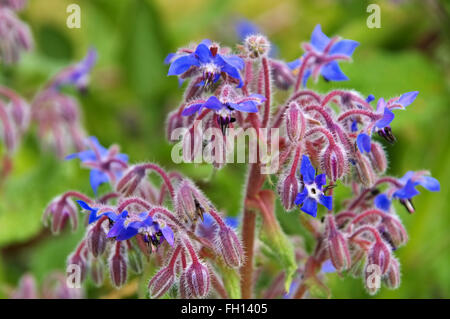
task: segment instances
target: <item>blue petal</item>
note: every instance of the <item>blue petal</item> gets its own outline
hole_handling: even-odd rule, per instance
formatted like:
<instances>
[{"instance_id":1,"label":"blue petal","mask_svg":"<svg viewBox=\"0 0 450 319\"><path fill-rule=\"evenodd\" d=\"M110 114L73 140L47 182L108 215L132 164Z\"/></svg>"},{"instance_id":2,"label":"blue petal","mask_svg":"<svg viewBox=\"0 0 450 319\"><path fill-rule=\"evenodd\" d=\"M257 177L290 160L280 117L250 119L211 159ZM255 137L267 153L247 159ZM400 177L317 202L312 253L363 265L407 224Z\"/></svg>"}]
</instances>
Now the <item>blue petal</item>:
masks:
<instances>
[{"instance_id":1,"label":"blue petal","mask_svg":"<svg viewBox=\"0 0 450 319\"><path fill-rule=\"evenodd\" d=\"M317 175L315 179L315 182L318 189L322 190L323 185L327 184L326 183L326 174L319 174L321 175Z\"/></svg>"},{"instance_id":2,"label":"blue petal","mask_svg":"<svg viewBox=\"0 0 450 319\"><path fill-rule=\"evenodd\" d=\"M241 70L244 68L245 64L244 60L241 58L235 55L228 56L220 55L220 56L225 62L233 67L238 69Z\"/></svg>"},{"instance_id":3,"label":"blue petal","mask_svg":"<svg viewBox=\"0 0 450 319\"><path fill-rule=\"evenodd\" d=\"M345 55L350 57L353 53L355 49L359 44L359 42L351 40L343 40L336 42L331 48L329 54L340 54Z\"/></svg>"},{"instance_id":4,"label":"blue petal","mask_svg":"<svg viewBox=\"0 0 450 319\"><path fill-rule=\"evenodd\" d=\"M321 73L324 78L329 81L345 81L349 79L341 70L337 61L331 61L321 68Z\"/></svg>"},{"instance_id":5,"label":"blue petal","mask_svg":"<svg viewBox=\"0 0 450 319\"><path fill-rule=\"evenodd\" d=\"M79 205L82 208L91 212L94 211L98 211L98 209L90 207L87 203L81 200L76 200L76 201Z\"/></svg>"},{"instance_id":6,"label":"blue petal","mask_svg":"<svg viewBox=\"0 0 450 319\"><path fill-rule=\"evenodd\" d=\"M209 48L209 47L202 43L197 46L195 53L197 55L198 59L201 63L201 64L210 63L213 58L212 54Z\"/></svg>"},{"instance_id":7,"label":"blue petal","mask_svg":"<svg viewBox=\"0 0 450 319\"><path fill-rule=\"evenodd\" d=\"M405 107L411 104L416 98L419 93L419 91L413 91L411 92L405 93L398 99L397 103Z\"/></svg>"},{"instance_id":8,"label":"blue petal","mask_svg":"<svg viewBox=\"0 0 450 319\"><path fill-rule=\"evenodd\" d=\"M368 95L367 99L366 97L366 102L369 103L371 103L374 99L375 101L375 98L373 94L369 94L371 95Z\"/></svg>"},{"instance_id":9,"label":"blue petal","mask_svg":"<svg viewBox=\"0 0 450 319\"><path fill-rule=\"evenodd\" d=\"M300 169L300 173L301 173L303 177L303 181L307 184L310 184L314 182L315 174L315 170L310 161L308 156L304 155L303 155Z\"/></svg>"},{"instance_id":10,"label":"blue petal","mask_svg":"<svg viewBox=\"0 0 450 319\"><path fill-rule=\"evenodd\" d=\"M173 59L174 55L175 56L177 55L174 53L169 53L164 60L164 64L170 64L172 59Z\"/></svg>"},{"instance_id":11,"label":"blue petal","mask_svg":"<svg viewBox=\"0 0 450 319\"><path fill-rule=\"evenodd\" d=\"M336 268L334 266L331 261L331 259L327 259L322 265L321 271L324 273L331 273L336 272Z\"/></svg>"},{"instance_id":12,"label":"blue petal","mask_svg":"<svg viewBox=\"0 0 450 319\"><path fill-rule=\"evenodd\" d=\"M354 132L358 131L358 124L357 120L353 120L351 126L351 131Z\"/></svg>"},{"instance_id":13,"label":"blue petal","mask_svg":"<svg viewBox=\"0 0 450 319\"><path fill-rule=\"evenodd\" d=\"M120 160L124 162L128 162L129 158L127 154L125 154L121 153L116 156L119 160Z\"/></svg>"},{"instance_id":14,"label":"blue petal","mask_svg":"<svg viewBox=\"0 0 450 319\"><path fill-rule=\"evenodd\" d=\"M430 176L424 176L418 181L420 185L421 185L428 190L433 192L440 191L440 184L438 180Z\"/></svg>"},{"instance_id":15,"label":"blue petal","mask_svg":"<svg viewBox=\"0 0 450 319\"><path fill-rule=\"evenodd\" d=\"M106 183L110 180L109 179L108 176L104 173L98 170L94 169L93 168L90 172L90 183L93 190L96 195L97 193L98 188L101 184Z\"/></svg>"},{"instance_id":16,"label":"blue petal","mask_svg":"<svg viewBox=\"0 0 450 319\"><path fill-rule=\"evenodd\" d=\"M238 88L242 87L243 84L241 76L237 68L229 64L225 64L222 69L222 71L226 73L232 77L239 80Z\"/></svg>"},{"instance_id":17,"label":"blue petal","mask_svg":"<svg viewBox=\"0 0 450 319\"><path fill-rule=\"evenodd\" d=\"M316 217L317 215L317 201L311 198L307 198L304 202L304 203L301 209L304 212L312 216L312 217Z\"/></svg>"},{"instance_id":18,"label":"blue petal","mask_svg":"<svg viewBox=\"0 0 450 319\"><path fill-rule=\"evenodd\" d=\"M188 56L183 56L177 59L171 64L169 68L168 75L178 75L182 74L190 69L190 67L194 66L198 66L200 65L198 60L192 55L186 55Z\"/></svg>"},{"instance_id":19,"label":"blue petal","mask_svg":"<svg viewBox=\"0 0 450 319\"><path fill-rule=\"evenodd\" d=\"M328 210L332 210L332 205L333 201L332 200L332 196L326 196L322 194L319 198L319 203L326 207Z\"/></svg>"},{"instance_id":20,"label":"blue petal","mask_svg":"<svg viewBox=\"0 0 450 319\"><path fill-rule=\"evenodd\" d=\"M70 160L75 158L79 158L82 162L89 161L89 160L92 161L98 160L97 159L95 152L92 150L87 150L83 151L69 155L65 157L66 160Z\"/></svg>"},{"instance_id":21,"label":"blue petal","mask_svg":"<svg viewBox=\"0 0 450 319\"><path fill-rule=\"evenodd\" d=\"M92 144L93 144L96 149L100 154L102 156L106 155L108 153L108 149L102 146L99 142L96 136L90 136L89 139Z\"/></svg>"},{"instance_id":22,"label":"blue petal","mask_svg":"<svg viewBox=\"0 0 450 319\"><path fill-rule=\"evenodd\" d=\"M225 218L225 223L232 228L235 229L238 227L239 223L239 218L237 217L228 216L226 217Z\"/></svg>"},{"instance_id":23,"label":"blue petal","mask_svg":"<svg viewBox=\"0 0 450 319\"><path fill-rule=\"evenodd\" d=\"M367 152L368 154L371 150L371 140L370 136L364 133L362 133L358 135L356 141L358 148L361 153Z\"/></svg>"},{"instance_id":24,"label":"blue petal","mask_svg":"<svg viewBox=\"0 0 450 319\"><path fill-rule=\"evenodd\" d=\"M399 179L399 182L402 184L406 184L410 178L411 179L414 176L415 172L413 171L407 171L403 177Z\"/></svg>"},{"instance_id":25,"label":"blue petal","mask_svg":"<svg viewBox=\"0 0 450 319\"><path fill-rule=\"evenodd\" d=\"M374 202L375 206L380 209L388 212L391 204L391 201L386 194L382 193L375 197Z\"/></svg>"},{"instance_id":26,"label":"blue petal","mask_svg":"<svg viewBox=\"0 0 450 319\"><path fill-rule=\"evenodd\" d=\"M299 58L291 62L288 62L287 65L291 70L294 70L299 67L301 63L301 59Z\"/></svg>"},{"instance_id":27,"label":"blue petal","mask_svg":"<svg viewBox=\"0 0 450 319\"><path fill-rule=\"evenodd\" d=\"M257 103L253 101L245 101L247 102L242 102L238 104L235 104L234 108L239 111L253 113L259 112L258 111Z\"/></svg>"},{"instance_id":28,"label":"blue petal","mask_svg":"<svg viewBox=\"0 0 450 319\"><path fill-rule=\"evenodd\" d=\"M409 199L419 194L419 193L415 188L415 183L410 180L409 180L404 187L396 191L393 195L395 197L402 199Z\"/></svg>"},{"instance_id":29,"label":"blue petal","mask_svg":"<svg viewBox=\"0 0 450 319\"><path fill-rule=\"evenodd\" d=\"M223 105L216 96L212 96L202 105L205 107L209 109L217 111L221 110L224 106Z\"/></svg>"},{"instance_id":30,"label":"blue petal","mask_svg":"<svg viewBox=\"0 0 450 319\"><path fill-rule=\"evenodd\" d=\"M195 113L201 109L203 105L204 104L200 103L198 104L194 104L187 107L182 111L182 115L185 116L189 116Z\"/></svg>"},{"instance_id":31,"label":"blue petal","mask_svg":"<svg viewBox=\"0 0 450 319\"><path fill-rule=\"evenodd\" d=\"M124 228L116 238L117 241L127 240L133 237L138 234L138 229L137 229L133 227L126 227L128 228Z\"/></svg>"},{"instance_id":32,"label":"blue petal","mask_svg":"<svg viewBox=\"0 0 450 319\"><path fill-rule=\"evenodd\" d=\"M305 186L303 190L301 191L303 192L298 193L295 200L294 199L294 204L297 205L298 205L302 204L307 197L308 196L308 192Z\"/></svg>"},{"instance_id":33,"label":"blue petal","mask_svg":"<svg viewBox=\"0 0 450 319\"><path fill-rule=\"evenodd\" d=\"M312 33L311 40L311 42L310 42L313 47L319 51L323 51L328 44L330 40L326 35L322 32L320 24L315 27L315 28Z\"/></svg>"},{"instance_id":34,"label":"blue petal","mask_svg":"<svg viewBox=\"0 0 450 319\"><path fill-rule=\"evenodd\" d=\"M174 234L172 230L169 226L166 226L162 228L161 231L165 239L172 247L174 243Z\"/></svg>"},{"instance_id":35,"label":"blue petal","mask_svg":"<svg viewBox=\"0 0 450 319\"><path fill-rule=\"evenodd\" d=\"M375 126L378 128L383 128L389 125L393 120L395 116L393 112L388 108L386 107L384 110L383 118L376 122Z\"/></svg>"},{"instance_id":36,"label":"blue petal","mask_svg":"<svg viewBox=\"0 0 450 319\"><path fill-rule=\"evenodd\" d=\"M107 235L108 238L117 236L123 231L124 227L124 223L125 219L118 219L114 224L109 231Z\"/></svg>"}]
</instances>

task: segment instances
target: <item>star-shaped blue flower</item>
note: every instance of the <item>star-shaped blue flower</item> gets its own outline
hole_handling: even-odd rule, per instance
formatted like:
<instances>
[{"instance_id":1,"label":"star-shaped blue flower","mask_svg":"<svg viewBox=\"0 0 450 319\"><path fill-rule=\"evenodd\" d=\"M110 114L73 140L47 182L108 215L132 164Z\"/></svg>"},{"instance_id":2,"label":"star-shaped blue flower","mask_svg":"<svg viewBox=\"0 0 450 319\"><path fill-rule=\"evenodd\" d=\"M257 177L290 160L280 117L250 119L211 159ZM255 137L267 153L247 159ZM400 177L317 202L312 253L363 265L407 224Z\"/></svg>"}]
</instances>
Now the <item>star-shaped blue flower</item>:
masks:
<instances>
[{"instance_id":1,"label":"star-shaped blue flower","mask_svg":"<svg viewBox=\"0 0 450 319\"><path fill-rule=\"evenodd\" d=\"M74 65L70 66L62 71L57 75L51 83L51 87L58 90L64 86L69 85L73 85L80 90L85 89L88 83L89 75L97 60L97 52L94 48L90 48L88 52L84 59Z\"/></svg>"},{"instance_id":2,"label":"star-shaped blue flower","mask_svg":"<svg viewBox=\"0 0 450 319\"><path fill-rule=\"evenodd\" d=\"M329 46L331 39L326 36L322 31L320 25L317 25L313 31L309 45L305 47L307 51L302 60L309 52L313 53L316 57L309 60L307 68L303 75L302 84L305 87L308 79L313 74L316 78L320 73L327 81L344 81L349 79L342 71L339 66L338 61L344 58L351 58L355 48L360 44L356 41L344 39L339 40ZM289 64L291 68L295 68L301 65L301 58Z\"/></svg>"},{"instance_id":3,"label":"star-shaped blue flower","mask_svg":"<svg viewBox=\"0 0 450 319\"><path fill-rule=\"evenodd\" d=\"M127 211L123 211L119 217L117 214L113 220L114 224L106 236L110 238L114 236L117 241L127 240L135 236L140 233L145 235L145 240L159 246L165 239L172 247L174 243L174 234L172 230L169 226L160 227L160 224L151 217L146 211L138 215L130 215Z\"/></svg>"},{"instance_id":4,"label":"star-shaped blue flower","mask_svg":"<svg viewBox=\"0 0 450 319\"><path fill-rule=\"evenodd\" d=\"M315 176L316 171L312 165L308 156L304 155L303 154L300 170L302 176L303 184L303 190L297 196L294 202L297 205L302 205L301 210L306 213L314 217L318 216L317 215L318 203L324 206L329 210L333 209L332 208L332 197L324 195L322 188L326 183L326 175L322 174Z\"/></svg>"},{"instance_id":5,"label":"star-shaped blue flower","mask_svg":"<svg viewBox=\"0 0 450 319\"><path fill-rule=\"evenodd\" d=\"M189 116L197 112L200 112L204 108L206 108L214 111L220 115L225 116L234 111L239 111L243 112L254 113L258 112L258 106L265 101L265 97L261 95L257 94L253 94L249 96L241 99L237 101L221 101L215 96L210 96L206 102L195 103L189 105L183 110L182 115L185 116Z\"/></svg>"},{"instance_id":6,"label":"star-shaped blue flower","mask_svg":"<svg viewBox=\"0 0 450 319\"><path fill-rule=\"evenodd\" d=\"M193 53L189 54L169 54L166 59L165 62L170 64L168 75L174 75L178 76L183 74L193 67L198 69L203 75L203 80L199 85L207 85L218 81L222 73L226 73L231 77L240 81L238 87L242 87L243 83L239 70L244 69L244 61L240 57L233 55L223 55L218 53L218 47L210 44L212 43L208 40L204 40L197 47Z\"/></svg>"},{"instance_id":7,"label":"star-shaped blue flower","mask_svg":"<svg viewBox=\"0 0 450 319\"><path fill-rule=\"evenodd\" d=\"M394 199L398 199L404 204L411 203L411 199L420 193L416 188L419 185L423 187L429 191L435 192L440 191L440 184L438 180L432 177L427 175L423 172L418 172L408 171L403 177L398 180L403 186L395 191L392 195L392 199L389 198L386 194L380 194L375 198L374 202L376 207L380 209L388 212L393 198ZM412 212L414 207L407 208Z\"/></svg>"},{"instance_id":8,"label":"star-shaped blue flower","mask_svg":"<svg viewBox=\"0 0 450 319\"><path fill-rule=\"evenodd\" d=\"M96 137L90 136L86 144L89 149L67 156L66 159L71 159L78 158L87 167L91 169L90 174L90 184L95 194L97 194L98 187L102 184L110 181L111 173L119 179L124 168L123 163L128 163L128 155L117 153L115 148L107 149L101 145ZM117 164L122 162L122 166Z\"/></svg>"}]
</instances>

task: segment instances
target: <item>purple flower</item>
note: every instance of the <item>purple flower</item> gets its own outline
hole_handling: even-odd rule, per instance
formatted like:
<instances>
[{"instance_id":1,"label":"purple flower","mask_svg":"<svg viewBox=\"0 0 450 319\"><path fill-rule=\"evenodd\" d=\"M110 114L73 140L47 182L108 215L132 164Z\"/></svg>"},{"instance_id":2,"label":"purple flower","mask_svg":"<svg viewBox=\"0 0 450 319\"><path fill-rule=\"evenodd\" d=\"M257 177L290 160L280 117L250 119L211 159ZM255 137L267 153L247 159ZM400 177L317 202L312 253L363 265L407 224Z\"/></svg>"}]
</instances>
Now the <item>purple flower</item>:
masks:
<instances>
[{"instance_id":1,"label":"purple flower","mask_svg":"<svg viewBox=\"0 0 450 319\"><path fill-rule=\"evenodd\" d=\"M89 75L91 71L97 60L97 52L95 49L91 48L84 59L74 65L68 67L55 76L53 80L50 85L53 89L60 90L63 86L72 85L78 88L80 91L86 89L89 79Z\"/></svg>"},{"instance_id":2,"label":"purple flower","mask_svg":"<svg viewBox=\"0 0 450 319\"><path fill-rule=\"evenodd\" d=\"M129 214L128 211L123 211L120 216L116 215L115 214L114 219L109 216L114 222L114 224L108 233L106 237L114 237L118 241L127 240L139 234L143 234L145 241L150 242L156 246L160 245L165 239L172 247L174 243L174 234L172 230L169 226L162 226L149 215L147 211L140 214Z\"/></svg>"},{"instance_id":3,"label":"purple flower","mask_svg":"<svg viewBox=\"0 0 450 319\"><path fill-rule=\"evenodd\" d=\"M402 204L406 207L409 212L414 212L414 208L412 204L412 198L420 193L416 188L416 187L420 185L426 189L430 191L435 192L440 191L440 184L438 180L430 176L426 175L426 172L418 172L408 171L403 177L398 180L403 186L395 191L392 195L392 199L399 199ZM376 207L382 210L387 211L389 210L392 200L385 194L380 194L375 198L374 202Z\"/></svg>"},{"instance_id":4,"label":"purple flower","mask_svg":"<svg viewBox=\"0 0 450 319\"><path fill-rule=\"evenodd\" d=\"M201 72L203 76L203 80L199 85L208 85L217 82L223 72L227 74L231 77L240 81L238 87L242 87L243 83L239 70L244 69L244 62L240 57L233 55L222 55L218 53L219 49L217 46L211 44L210 40L203 40L197 47L193 53L189 54L169 54L164 61L171 64L167 75L174 75L179 76L191 69L194 68Z\"/></svg>"},{"instance_id":5,"label":"purple flower","mask_svg":"<svg viewBox=\"0 0 450 319\"><path fill-rule=\"evenodd\" d=\"M223 132L229 124L234 122L235 120L231 115L236 111L254 113L258 112L258 106L265 101L265 97L258 94L251 94L250 96L236 99L229 99L221 101L215 96L210 96L207 101L201 100L193 101L185 107L182 113L183 116L189 116L197 112L201 112L205 108L212 110L219 115L218 119L218 123L222 128Z\"/></svg>"},{"instance_id":6,"label":"purple flower","mask_svg":"<svg viewBox=\"0 0 450 319\"><path fill-rule=\"evenodd\" d=\"M101 145L96 137L92 136L87 141L87 145L89 149L67 156L66 159L71 159L78 158L82 161L83 165L91 169L90 174L90 183L94 193L97 193L98 188L101 184L114 181L122 175L123 170L127 168L128 156L125 154L120 154L118 149L115 145L109 148L111 149L107 149Z\"/></svg>"},{"instance_id":7,"label":"purple flower","mask_svg":"<svg viewBox=\"0 0 450 319\"><path fill-rule=\"evenodd\" d=\"M358 148L359 149L361 153L367 152L368 154L371 150L371 140L370 136L364 133L360 133L357 137L356 141Z\"/></svg>"},{"instance_id":8,"label":"purple flower","mask_svg":"<svg viewBox=\"0 0 450 319\"><path fill-rule=\"evenodd\" d=\"M312 165L308 156L303 155L300 169L303 181L303 190L297 196L294 202L297 205L302 205L301 210L306 213L314 217L318 216L317 215L317 203L319 203L325 207L330 210L332 209L332 197L324 195L322 188L325 183L326 185L326 175L322 174L315 176L316 171Z\"/></svg>"},{"instance_id":9,"label":"purple flower","mask_svg":"<svg viewBox=\"0 0 450 319\"><path fill-rule=\"evenodd\" d=\"M103 212L99 214L99 212L100 208L96 207L92 207L88 204L85 202L81 200L77 200L76 202L78 203L81 208L89 212L90 212L89 219L89 224L90 224L98 220L103 216L105 215L109 217L110 219L114 220L116 215L114 212L110 211Z\"/></svg>"},{"instance_id":10,"label":"purple flower","mask_svg":"<svg viewBox=\"0 0 450 319\"><path fill-rule=\"evenodd\" d=\"M328 81L344 81L349 79L341 70L337 61L345 59L346 60L350 59L355 49L360 44L356 41L343 39L338 41L336 38L330 39L322 32L320 24L313 30L310 43L305 45L306 53L301 59L305 59L307 55L313 55L313 58L309 58L309 60L304 62L308 63L306 72L304 73L302 81L303 86L305 86L308 79L311 75L317 78L319 73ZM291 64L292 67L298 67L302 62L298 60Z\"/></svg>"}]
</instances>

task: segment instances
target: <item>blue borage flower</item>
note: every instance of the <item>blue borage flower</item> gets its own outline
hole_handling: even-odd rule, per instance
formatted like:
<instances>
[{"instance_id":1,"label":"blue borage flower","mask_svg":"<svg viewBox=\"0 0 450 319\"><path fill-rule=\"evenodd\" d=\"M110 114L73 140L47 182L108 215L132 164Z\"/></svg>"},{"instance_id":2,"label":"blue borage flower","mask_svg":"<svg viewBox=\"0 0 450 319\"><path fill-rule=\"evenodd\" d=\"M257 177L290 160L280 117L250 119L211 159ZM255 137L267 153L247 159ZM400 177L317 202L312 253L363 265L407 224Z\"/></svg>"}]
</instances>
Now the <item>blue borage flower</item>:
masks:
<instances>
[{"instance_id":1,"label":"blue borage flower","mask_svg":"<svg viewBox=\"0 0 450 319\"><path fill-rule=\"evenodd\" d=\"M172 230L169 226L162 226L149 215L148 212L143 212L137 215L128 214L128 211L123 211L120 216L116 215L115 216L114 224L106 236L110 238L114 236L117 241L127 240L139 234L144 235L144 240L149 243L151 243L156 246L160 245L165 239L172 247L174 243L174 234Z\"/></svg>"},{"instance_id":2,"label":"blue borage flower","mask_svg":"<svg viewBox=\"0 0 450 319\"><path fill-rule=\"evenodd\" d=\"M432 177L427 175L427 172L417 172L409 171L402 177L397 181L404 186L396 190L390 199L387 194L380 194L375 198L374 203L376 207L380 209L385 211L389 211L391 205L392 199L399 199L402 204L406 207L409 212L414 212L414 208L412 204L412 198L420 193L419 192L416 187L420 185L426 189L430 191L435 192L440 191L440 184L438 180Z\"/></svg>"},{"instance_id":3,"label":"blue borage flower","mask_svg":"<svg viewBox=\"0 0 450 319\"><path fill-rule=\"evenodd\" d=\"M198 69L203 75L203 81L198 85L208 85L218 81L222 73L225 73L239 81L238 87L242 87L243 83L239 70L244 69L244 60L235 55L227 55L219 54L219 47L213 43L212 45L210 40L203 40L196 48L193 53L172 53L167 56L164 63L170 64L168 75L174 75L179 76L186 72L192 68Z\"/></svg>"},{"instance_id":4,"label":"blue borage flower","mask_svg":"<svg viewBox=\"0 0 450 319\"><path fill-rule=\"evenodd\" d=\"M324 206L329 210L333 209L332 208L332 196L328 196L324 195L322 188L326 183L326 175L322 174L315 176L316 171L312 165L308 156L303 155L300 169L300 173L302 177L303 185L303 190L297 196L294 202L297 205L302 205L301 210L306 213L314 217L318 216L317 215L317 209L318 207L317 202Z\"/></svg>"},{"instance_id":5,"label":"blue borage flower","mask_svg":"<svg viewBox=\"0 0 450 319\"><path fill-rule=\"evenodd\" d=\"M262 104L266 100L264 96L257 94L252 94L249 96L239 98L235 100L227 100L221 101L215 96L208 97L208 100L198 100L192 101L188 104L186 106L182 113L183 116L189 116L197 112L201 112L205 108L212 110L219 116L217 120L223 131L231 123L235 121L232 117L233 112L237 111L241 112L254 113L258 112L258 105Z\"/></svg>"},{"instance_id":6,"label":"blue borage flower","mask_svg":"<svg viewBox=\"0 0 450 319\"><path fill-rule=\"evenodd\" d=\"M305 73L303 74L302 85L305 86L310 76L314 76L317 80L319 73L328 81L344 81L349 79L341 70L337 61L344 59L350 59L355 49L360 44L356 41L343 39L334 41L332 44L331 41L322 31L320 25L317 25L312 33L310 43L307 43L304 47L307 52L301 58L289 63L290 69L295 69L299 67L302 61L308 53L312 53L316 57L309 59Z\"/></svg>"},{"instance_id":7,"label":"blue borage flower","mask_svg":"<svg viewBox=\"0 0 450 319\"><path fill-rule=\"evenodd\" d=\"M89 224L93 223L100 219L102 216L106 216L114 223L106 236L110 238L114 237L118 241L127 240L139 234L144 235L144 240L157 246L165 240L173 247L174 242L174 234L171 228L166 225L161 226L159 222L155 221L147 212L143 212L140 214L131 214L127 211L123 211L120 215L118 215L111 211L107 211L99 213L100 208L91 206L82 200L77 200L77 202L81 208L89 212L90 212L89 219Z\"/></svg>"},{"instance_id":8,"label":"blue borage flower","mask_svg":"<svg viewBox=\"0 0 450 319\"><path fill-rule=\"evenodd\" d=\"M388 142L391 143L396 142L390 126L391 122L394 120L395 116L392 110L395 109L404 109L414 101L419 92L417 91L411 91L403 94L399 97L391 99L387 102L382 98L379 99L377 103L376 114L382 115L382 118L377 121L372 129L375 131ZM362 131L357 137L357 146L361 153L370 152L371 146L371 142L370 135ZM357 126L356 121L354 121L351 128L352 132L357 131ZM374 99L374 95L370 95L366 100L369 104Z\"/></svg>"},{"instance_id":9,"label":"blue borage flower","mask_svg":"<svg viewBox=\"0 0 450 319\"><path fill-rule=\"evenodd\" d=\"M58 90L65 86L69 85L73 85L80 90L85 89L88 83L89 78L89 74L94 66L97 60L97 52L94 48L90 48L88 52L84 59L74 65L68 67L55 76L53 80L50 84L51 88Z\"/></svg>"},{"instance_id":10,"label":"blue borage flower","mask_svg":"<svg viewBox=\"0 0 450 319\"><path fill-rule=\"evenodd\" d=\"M99 186L104 183L110 182L112 176L119 179L124 168L115 162L128 163L128 155L119 153L117 147L111 147L109 150L101 145L96 137L92 136L87 139L86 145L89 149L66 156L66 160L77 158L80 159L83 165L91 169L90 174L90 184L95 194L96 194Z\"/></svg>"}]
</instances>

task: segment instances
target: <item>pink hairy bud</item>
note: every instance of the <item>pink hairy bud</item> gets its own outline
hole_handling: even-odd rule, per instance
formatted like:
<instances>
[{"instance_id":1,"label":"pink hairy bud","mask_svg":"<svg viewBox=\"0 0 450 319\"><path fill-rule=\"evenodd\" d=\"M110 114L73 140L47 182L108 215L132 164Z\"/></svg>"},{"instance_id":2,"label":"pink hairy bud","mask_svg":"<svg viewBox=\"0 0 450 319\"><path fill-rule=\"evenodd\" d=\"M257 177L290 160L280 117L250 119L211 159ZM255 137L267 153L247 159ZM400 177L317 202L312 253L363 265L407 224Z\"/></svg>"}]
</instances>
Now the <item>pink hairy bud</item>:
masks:
<instances>
[{"instance_id":1,"label":"pink hairy bud","mask_svg":"<svg viewBox=\"0 0 450 319\"><path fill-rule=\"evenodd\" d=\"M88 230L86 238L89 250L94 257L97 257L102 255L106 248L107 241L107 237L104 229L102 224L107 221L102 218Z\"/></svg>"},{"instance_id":2,"label":"pink hairy bud","mask_svg":"<svg viewBox=\"0 0 450 319\"><path fill-rule=\"evenodd\" d=\"M326 235L328 251L329 255L334 267L340 272L347 269L351 266L351 259L346 238L344 236L336 227L335 221L333 215L327 215L326 220Z\"/></svg>"},{"instance_id":3,"label":"pink hairy bud","mask_svg":"<svg viewBox=\"0 0 450 319\"><path fill-rule=\"evenodd\" d=\"M280 176L277 189L280 196L281 202L284 208L288 211L292 210L295 206L294 205L294 201L299 191L299 183L297 178L295 174L288 174L284 176Z\"/></svg>"},{"instance_id":4,"label":"pink hairy bud","mask_svg":"<svg viewBox=\"0 0 450 319\"><path fill-rule=\"evenodd\" d=\"M390 263L391 255L391 250L388 245L381 240L377 240L372 246L368 253L368 263L369 265L373 264L378 266L380 270L382 275L383 275L388 271Z\"/></svg>"},{"instance_id":5,"label":"pink hairy bud","mask_svg":"<svg viewBox=\"0 0 450 319\"><path fill-rule=\"evenodd\" d=\"M50 228L53 234L58 234L65 226L68 220L70 220L72 228L72 231L75 231L78 225L78 219L77 208L72 200L67 197L63 196L59 196L52 201L48 206L45 211L43 215L43 223L47 228L50 221L51 226Z\"/></svg>"},{"instance_id":6,"label":"pink hairy bud","mask_svg":"<svg viewBox=\"0 0 450 319\"><path fill-rule=\"evenodd\" d=\"M109 268L111 281L113 285L117 288L121 287L126 282L127 278L127 249L124 242L117 241L111 250L111 254L109 258Z\"/></svg>"},{"instance_id":7,"label":"pink hairy bud","mask_svg":"<svg viewBox=\"0 0 450 319\"><path fill-rule=\"evenodd\" d=\"M188 267L185 272L186 280L186 286L187 294L195 298L204 298L208 294L210 286L210 278L209 271L206 265L199 261L195 259Z\"/></svg>"},{"instance_id":8,"label":"pink hairy bud","mask_svg":"<svg viewBox=\"0 0 450 319\"><path fill-rule=\"evenodd\" d=\"M395 258L391 258L390 266L389 267L388 271L384 277L383 280L387 287L391 289L397 289L400 285L401 280L400 267L398 260Z\"/></svg>"},{"instance_id":9,"label":"pink hairy bud","mask_svg":"<svg viewBox=\"0 0 450 319\"><path fill-rule=\"evenodd\" d=\"M343 147L337 144L333 144L328 146L323 153L320 161L321 167L323 171L332 182L336 182L338 179L342 178L347 171L348 168L347 163L348 161L346 153Z\"/></svg>"},{"instance_id":10,"label":"pink hairy bud","mask_svg":"<svg viewBox=\"0 0 450 319\"><path fill-rule=\"evenodd\" d=\"M304 115L299 106L296 102L291 102L288 107L285 114L287 136L292 143L299 143L303 138L305 133L306 125L306 120Z\"/></svg>"},{"instance_id":11,"label":"pink hairy bud","mask_svg":"<svg viewBox=\"0 0 450 319\"><path fill-rule=\"evenodd\" d=\"M253 59L256 59L260 57L265 56L267 55L270 49L270 43L268 39L264 36L260 34L252 34L254 35L250 35L245 39L244 43L245 49L249 57Z\"/></svg>"},{"instance_id":12,"label":"pink hairy bud","mask_svg":"<svg viewBox=\"0 0 450 319\"><path fill-rule=\"evenodd\" d=\"M375 142L371 142L371 151L369 154L369 158L373 168L380 174L382 174L386 171L387 167L387 158L385 153L380 143Z\"/></svg>"},{"instance_id":13,"label":"pink hairy bud","mask_svg":"<svg viewBox=\"0 0 450 319\"><path fill-rule=\"evenodd\" d=\"M179 110L175 110L175 111L170 112L167 118L166 128L167 136L168 140L173 143L177 141L175 138L172 138L172 134L176 129L181 128L184 126L184 119Z\"/></svg>"},{"instance_id":14,"label":"pink hairy bud","mask_svg":"<svg viewBox=\"0 0 450 319\"><path fill-rule=\"evenodd\" d=\"M175 280L175 275L174 268L170 266L161 269L157 272L149 282L148 286L150 298L154 299L159 298L165 294L172 286Z\"/></svg>"},{"instance_id":15,"label":"pink hairy bud","mask_svg":"<svg viewBox=\"0 0 450 319\"><path fill-rule=\"evenodd\" d=\"M375 181L376 177L375 173L367 158L363 155L358 152L355 152L356 156L356 159L355 168L357 176L362 184L367 188L368 188L372 187Z\"/></svg>"}]
</instances>

